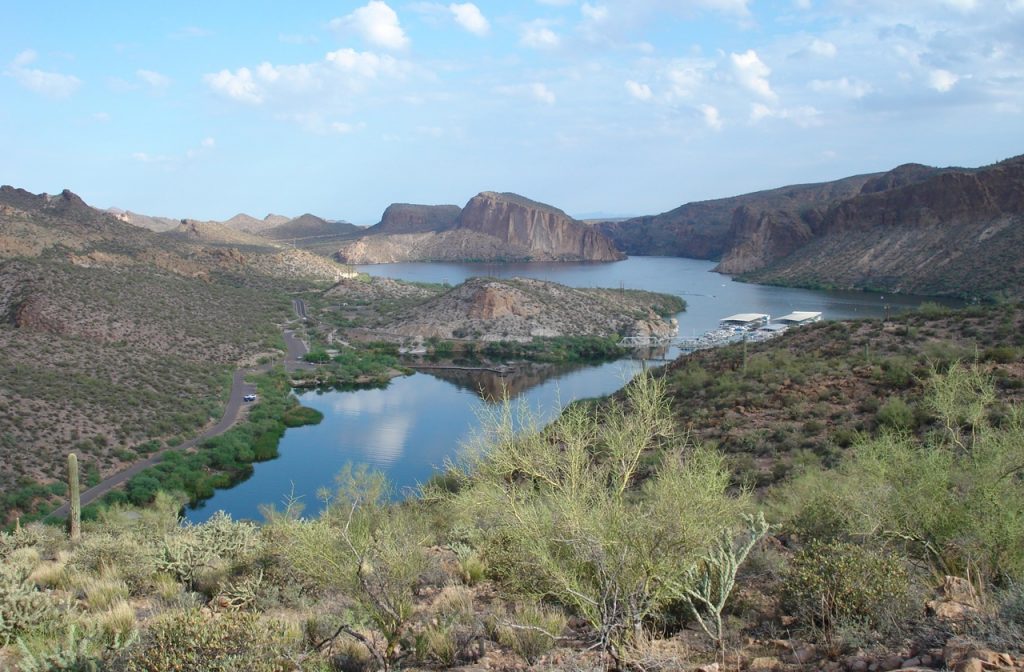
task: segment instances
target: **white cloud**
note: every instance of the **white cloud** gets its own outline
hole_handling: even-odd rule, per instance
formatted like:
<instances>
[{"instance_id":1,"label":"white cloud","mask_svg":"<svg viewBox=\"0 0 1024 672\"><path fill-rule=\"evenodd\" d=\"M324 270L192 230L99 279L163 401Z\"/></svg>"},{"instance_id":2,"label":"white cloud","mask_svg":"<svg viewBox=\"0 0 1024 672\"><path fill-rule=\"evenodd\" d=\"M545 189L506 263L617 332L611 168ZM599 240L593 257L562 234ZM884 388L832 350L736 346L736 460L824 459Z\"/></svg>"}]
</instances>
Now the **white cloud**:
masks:
<instances>
[{"instance_id":1,"label":"white cloud","mask_svg":"<svg viewBox=\"0 0 1024 672\"><path fill-rule=\"evenodd\" d=\"M218 72L204 75L203 79L206 84L216 92L239 102L257 105L263 102L264 96L260 88L256 83L250 70L243 66L233 73L229 70L225 69Z\"/></svg>"},{"instance_id":2,"label":"white cloud","mask_svg":"<svg viewBox=\"0 0 1024 672\"><path fill-rule=\"evenodd\" d=\"M812 4L811 0L794 0L794 5L800 9L807 10L811 8Z\"/></svg>"},{"instance_id":3,"label":"white cloud","mask_svg":"<svg viewBox=\"0 0 1024 672\"><path fill-rule=\"evenodd\" d=\"M581 6L581 13L586 20L596 23L605 22L609 17L610 13L607 6L599 5L591 5L590 3L584 2Z\"/></svg>"},{"instance_id":4,"label":"white cloud","mask_svg":"<svg viewBox=\"0 0 1024 672\"><path fill-rule=\"evenodd\" d=\"M558 35L547 27L545 23L541 21L533 21L523 26L520 41L523 46L538 49L550 49L558 47L560 43L560 39Z\"/></svg>"},{"instance_id":5,"label":"white cloud","mask_svg":"<svg viewBox=\"0 0 1024 672\"><path fill-rule=\"evenodd\" d=\"M171 34L171 37L178 38L202 38L209 37L213 35L212 31L198 26L188 26Z\"/></svg>"},{"instance_id":6,"label":"white cloud","mask_svg":"<svg viewBox=\"0 0 1024 672\"><path fill-rule=\"evenodd\" d=\"M532 83L530 86L530 91L535 99L546 104L554 104L556 101L556 96L544 83Z\"/></svg>"},{"instance_id":7,"label":"white cloud","mask_svg":"<svg viewBox=\"0 0 1024 672\"><path fill-rule=\"evenodd\" d=\"M809 52L818 56L829 58L834 58L837 54L837 48L835 44L828 41L815 38L808 48Z\"/></svg>"},{"instance_id":8,"label":"white cloud","mask_svg":"<svg viewBox=\"0 0 1024 672\"><path fill-rule=\"evenodd\" d=\"M699 105L699 110L701 111L705 124L710 128L717 131L722 129L723 123L719 110L715 107L707 104Z\"/></svg>"},{"instance_id":9,"label":"white cloud","mask_svg":"<svg viewBox=\"0 0 1024 672\"><path fill-rule=\"evenodd\" d=\"M205 137L201 142L201 147L206 148L211 148L215 146L215 139L211 137Z\"/></svg>"},{"instance_id":10,"label":"white cloud","mask_svg":"<svg viewBox=\"0 0 1024 672\"><path fill-rule=\"evenodd\" d=\"M768 80L771 71L761 60L753 49L748 49L744 54L730 53L735 78L742 86L762 97L774 101L777 97Z\"/></svg>"},{"instance_id":11,"label":"white cloud","mask_svg":"<svg viewBox=\"0 0 1024 672\"><path fill-rule=\"evenodd\" d=\"M400 25L397 13L385 2L378 0L370 0L367 5L359 8L344 17L334 19L329 23L330 27L337 30L354 31L367 41L378 46L394 50L406 48L411 42Z\"/></svg>"},{"instance_id":12,"label":"white cloud","mask_svg":"<svg viewBox=\"0 0 1024 672\"><path fill-rule=\"evenodd\" d=\"M111 119L111 115L106 112L101 111L99 112L93 113L92 118L96 121L102 123L108 123Z\"/></svg>"},{"instance_id":13,"label":"white cloud","mask_svg":"<svg viewBox=\"0 0 1024 672\"><path fill-rule=\"evenodd\" d=\"M471 3L452 3L448 7L456 22L466 30L478 36L484 36L488 34L490 30L490 24L475 4Z\"/></svg>"},{"instance_id":14,"label":"white cloud","mask_svg":"<svg viewBox=\"0 0 1024 672\"><path fill-rule=\"evenodd\" d=\"M951 90L959 80L959 76L949 71L942 69L935 69L930 72L928 78L930 87L941 93L945 93Z\"/></svg>"},{"instance_id":15,"label":"white cloud","mask_svg":"<svg viewBox=\"0 0 1024 672\"><path fill-rule=\"evenodd\" d=\"M146 84L155 90L162 90L167 88L170 84L170 79L163 74L150 70L140 69L136 71L136 76Z\"/></svg>"},{"instance_id":16,"label":"white cloud","mask_svg":"<svg viewBox=\"0 0 1024 672\"><path fill-rule=\"evenodd\" d=\"M626 80L625 85L628 92L635 98L642 101L649 101L653 96L651 88L646 84L641 83L631 80Z\"/></svg>"},{"instance_id":17,"label":"white cloud","mask_svg":"<svg viewBox=\"0 0 1024 672\"><path fill-rule=\"evenodd\" d=\"M858 80L852 80L846 77L830 80L812 80L809 85L810 89L819 93L825 93L837 95L845 98L858 99L862 98L873 90L872 86L866 82Z\"/></svg>"},{"instance_id":18,"label":"white cloud","mask_svg":"<svg viewBox=\"0 0 1024 672\"><path fill-rule=\"evenodd\" d=\"M800 106L789 108L773 108L761 103L754 103L751 108L750 119L751 123L757 123L764 119L770 118L781 119L790 121L796 125L804 128L821 125L820 111L811 106Z\"/></svg>"},{"instance_id":19,"label":"white cloud","mask_svg":"<svg viewBox=\"0 0 1024 672\"><path fill-rule=\"evenodd\" d=\"M671 65L664 74L670 85L669 98L686 98L692 95L695 91L704 81L704 72L702 64L690 62L678 62Z\"/></svg>"},{"instance_id":20,"label":"white cloud","mask_svg":"<svg viewBox=\"0 0 1024 672\"><path fill-rule=\"evenodd\" d=\"M370 82L388 79L398 79L414 69L411 64L388 55L380 55L370 52L361 52L348 48L326 53L322 62L274 65L268 62L260 63L254 70L244 66L235 71L225 70L205 75L203 80L216 93L239 102L252 105L259 105L272 98L286 106L300 104L300 94L313 95L341 94L362 91Z\"/></svg>"},{"instance_id":21,"label":"white cloud","mask_svg":"<svg viewBox=\"0 0 1024 672\"><path fill-rule=\"evenodd\" d=\"M12 77L23 87L38 94L55 99L61 99L69 97L81 87L81 81L75 76L33 68L25 67L37 61L38 55L34 50L28 49L17 54L8 68L4 71L4 75Z\"/></svg>"},{"instance_id":22,"label":"white cloud","mask_svg":"<svg viewBox=\"0 0 1024 672\"><path fill-rule=\"evenodd\" d=\"M14 67L21 67L29 65L37 59L38 55L36 51L31 49L27 49L17 54L11 64Z\"/></svg>"}]
</instances>

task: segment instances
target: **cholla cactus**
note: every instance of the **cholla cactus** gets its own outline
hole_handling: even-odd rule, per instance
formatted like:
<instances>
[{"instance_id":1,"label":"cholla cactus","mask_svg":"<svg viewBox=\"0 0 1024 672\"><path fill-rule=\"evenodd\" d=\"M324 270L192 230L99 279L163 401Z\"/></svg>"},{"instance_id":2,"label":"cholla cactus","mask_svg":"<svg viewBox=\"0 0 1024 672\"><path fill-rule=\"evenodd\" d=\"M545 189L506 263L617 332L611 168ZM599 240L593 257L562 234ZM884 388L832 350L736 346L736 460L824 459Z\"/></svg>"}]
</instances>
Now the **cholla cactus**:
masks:
<instances>
[{"instance_id":1,"label":"cholla cactus","mask_svg":"<svg viewBox=\"0 0 1024 672\"><path fill-rule=\"evenodd\" d=\"M0 565L0 647L12 644L21 634L53 622L59 617L57 606L48 594L38 591L28 579L29 572L26 568L8 565Z\"/></svg>"}]
</instances>

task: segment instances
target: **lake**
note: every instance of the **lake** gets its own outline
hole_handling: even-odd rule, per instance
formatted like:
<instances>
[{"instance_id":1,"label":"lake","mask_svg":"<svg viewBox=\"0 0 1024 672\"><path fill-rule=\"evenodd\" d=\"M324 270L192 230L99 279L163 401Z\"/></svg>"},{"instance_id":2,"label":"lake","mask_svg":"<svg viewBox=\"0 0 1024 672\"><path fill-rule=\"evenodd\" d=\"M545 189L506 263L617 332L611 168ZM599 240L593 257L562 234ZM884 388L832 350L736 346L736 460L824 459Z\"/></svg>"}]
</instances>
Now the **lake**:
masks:
<instances>
[{"instance_id":1,"label":"lake","mask_svg":"<svg viewBox=\"0 0 1024 672\"><path fill-rule=\"evenodd\" d=\"M387 474L400 496L429 479L435 468L442 467L480 427L482 414L493 408L502 382L491 375L438 371L394 379L386 389L301 393L300 402L325 414L321 424L287 430L280 444L280 458L255 465L252 477L186 511L186 519L200 523L221 508L236 518L261 519L260 505L281 505L290 495L299 498L309 515L321 509L316 492L333 486L335 476L346 463L365 463ZM739 312L759 312L779 316L796 310L821 311L826 319L877 317L910 309L929 299L908 295L806 290L739 283L710 271L715 262L666 257L632 257L624 261L602 264L523 263L519 264L440 264L414 263L359 266L359 270L375 275L417 281L457 284L472 276L531 277L578 287L620 287L676 294L687 301L687 310L677 316L682 336L694 336L716 327L721 318ZM639 360L628 359L594 366L574 367L538 366L523 371L505 381L511 395L517 396L541 421L551 420L561 407L576 399L607 395L621 388L643 365ZM960 305L954 301L938 301L950 305Z\"/></svg>"}]
</instances>

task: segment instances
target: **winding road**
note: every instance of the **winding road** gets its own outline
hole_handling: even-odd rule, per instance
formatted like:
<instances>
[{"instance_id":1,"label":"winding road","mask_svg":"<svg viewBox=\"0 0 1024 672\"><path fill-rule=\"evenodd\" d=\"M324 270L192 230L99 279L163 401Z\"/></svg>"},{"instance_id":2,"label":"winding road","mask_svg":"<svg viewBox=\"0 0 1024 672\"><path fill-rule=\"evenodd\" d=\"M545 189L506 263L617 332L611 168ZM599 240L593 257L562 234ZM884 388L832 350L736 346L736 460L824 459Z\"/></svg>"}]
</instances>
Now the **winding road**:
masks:
<instances>
[{"instance_id":1,"label":"winding road","mask_svg":"<svg viewBox=\"0 0 1024 672\"><path fill-rule=\"evenodd\" d=\"M86 506L148 468L160 462L164 454L171 450L187 450L210 438L221 434L229 429L237 422L244 402L242 397L256 392L256 385L244 381L248 374L267 372L273 364L266 364L258 367L237 369L233 374L230 395L222 417L219 421L196 437L174 447L169 447L154 453L146 458L111 476L81 493L81 505ZM294 334L291 329L285 329L283 335L287 350L284 363L286 371L312 368L311 364L305 362L301 359L308 351L308 345ZM293 306L297 315L303 319L307 319L304 301L300 299L293 299ZM69 510L69 503L65 503L49 515L59 518L67 517Z\"/></svg>"}]
</instances>

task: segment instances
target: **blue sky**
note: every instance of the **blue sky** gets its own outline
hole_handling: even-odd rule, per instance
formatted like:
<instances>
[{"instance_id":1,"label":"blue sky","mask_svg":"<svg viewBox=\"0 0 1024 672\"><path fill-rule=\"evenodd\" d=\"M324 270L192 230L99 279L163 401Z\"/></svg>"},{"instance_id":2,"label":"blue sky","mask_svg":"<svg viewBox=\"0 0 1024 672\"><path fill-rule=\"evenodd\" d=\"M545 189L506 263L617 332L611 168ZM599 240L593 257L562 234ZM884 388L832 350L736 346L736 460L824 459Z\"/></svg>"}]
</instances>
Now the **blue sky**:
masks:
<instances>
[{"instance_id":1,"label":"blue sky","mask_svg":"<svg viewBox=\"0 0 1024 672\"><path fill-rule=\"evenodd\" d=\"M7 3L0 32L0 182L42 193L68 188L98 207L115 206L153 215L221 220L241 211L255 215L312 213L370 225L390 202L463 204L481 190L513 191L581 216L652 214L692 201L891 168L903 162L976 166L1024 153L1024 0L590 0L524 0L516 2L276 2L73 3Z\"/></svg>"}]
</instances>

